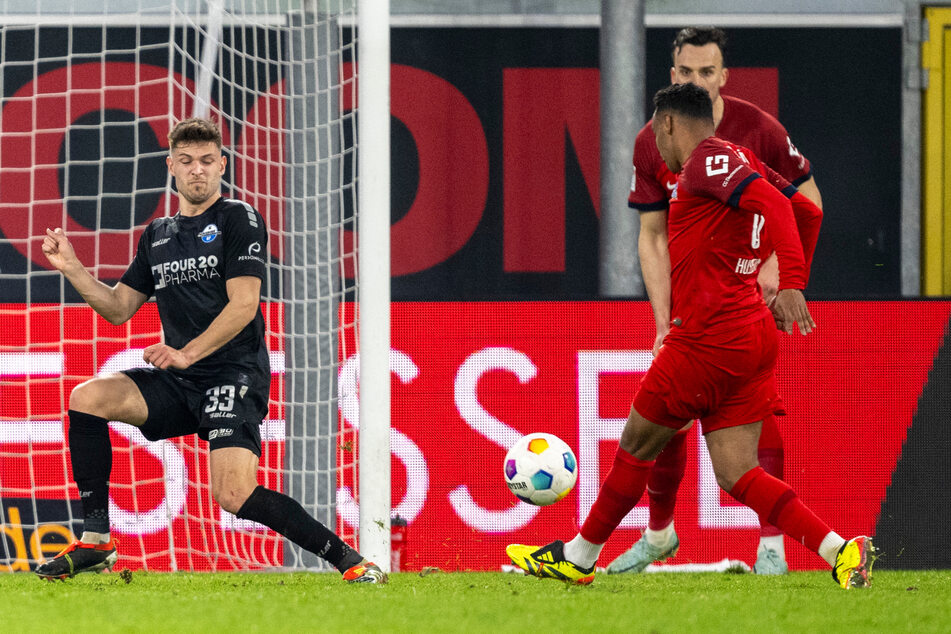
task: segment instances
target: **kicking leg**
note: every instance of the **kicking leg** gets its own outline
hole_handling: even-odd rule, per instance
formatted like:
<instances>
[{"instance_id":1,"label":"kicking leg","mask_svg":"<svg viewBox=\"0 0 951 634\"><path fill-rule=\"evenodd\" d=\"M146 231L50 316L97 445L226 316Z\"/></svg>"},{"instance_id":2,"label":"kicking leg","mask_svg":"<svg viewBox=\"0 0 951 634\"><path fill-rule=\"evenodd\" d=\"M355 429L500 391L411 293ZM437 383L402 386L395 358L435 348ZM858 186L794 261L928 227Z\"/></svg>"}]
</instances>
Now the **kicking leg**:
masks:
<instances>
[{"instance_id":1,"label":"kicking leg","mask_svg":"<svg viewBox=\"0 0 951 634\"><path fill-rule=\"evenodd\" d=\"M567 543L556 541L542 548L518 544L509 545L506 550L513 563L531 574L582 584L593 582L595 564L604 544L617 526L643 495L653 461L677 430L650 422L632 408L611 469L602 485L597 498L578 535Z\"/></svg>"}]
</instances>

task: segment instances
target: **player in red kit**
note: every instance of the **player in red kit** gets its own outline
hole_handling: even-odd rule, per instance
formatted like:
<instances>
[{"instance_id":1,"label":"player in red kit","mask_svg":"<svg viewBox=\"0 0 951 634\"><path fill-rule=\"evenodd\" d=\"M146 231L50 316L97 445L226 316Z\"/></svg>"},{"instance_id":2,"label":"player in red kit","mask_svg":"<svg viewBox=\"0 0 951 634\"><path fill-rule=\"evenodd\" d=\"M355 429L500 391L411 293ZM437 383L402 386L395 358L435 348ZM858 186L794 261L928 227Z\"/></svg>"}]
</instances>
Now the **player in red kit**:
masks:
<instances>
[{"instance_id":1,"label":"player in red kit","mask_svg":"<svg viewBox=\"0 0 951 634\"><path fill-rule=\"evenodd\" d=\"M684 28L678 34L673 42L671 84L693 83L705 88L711 95L716 136L751 149L764 163L784 177L821 208L821 196L812 176L810 163L795 147L785 129L777 120L750 103L720 94L729 74L724 65L725 34L718 28ZM670 328L670 272L667 248L667 209L676 178L660 157L649 121L637 135L634 151L634 171L628 205L640 212L639 254L643 275L655 318L656 334L653 350L655 356ZM649 523L640 540L606 567L609 573L641 572L651 562L675 556L679 545L673 522L677 494L686 464L686 430L673 439L656 461L648 483ZM788 571L781 531L766 521L761 521L761 532L754 569L757 574L782 574ZM774 416L772 412L764 418L758 459L766 471L777 478L783 479L783 444ZM759 278L767 304L777 294L777 257L770 255L763 264ZM785 414L781 401L777 401L777 414Z\"/></svg>"},{"instance_id":2,"label":"player in red kit","mask_svg":"<svg viewBox=\"0 0 951 634\"><path fill-rule=\"evenodd\" d=\"M845 541L807 507L787 484L763 471L756 458L763 417L774 411L776 394L774 371L778 348L777 328L792 335L796 323L804 335L814 328L803 294L823 212L760 162L751 151L715 138L711 102L705 89L689 83L661 89L654 97L655 109L652 126L658 150L671 171L679 174L670 205L668 223L671 272L671 328L637 392L611 468L579 533L567 543L557 540L543 547L510 544L506 551L513 563L532 575L582 584L592 583L598 557L609 536L644 494L653 462L680 429L699 418L719 486L817 554L832 566L832 576L844 589L869 586L875 553L870 537L861 536ZM768 308L756 282L762 260L775 251L780 271L777 296ZM771 182L783 186L783 194Z\"/></svg>"}]
</instances>

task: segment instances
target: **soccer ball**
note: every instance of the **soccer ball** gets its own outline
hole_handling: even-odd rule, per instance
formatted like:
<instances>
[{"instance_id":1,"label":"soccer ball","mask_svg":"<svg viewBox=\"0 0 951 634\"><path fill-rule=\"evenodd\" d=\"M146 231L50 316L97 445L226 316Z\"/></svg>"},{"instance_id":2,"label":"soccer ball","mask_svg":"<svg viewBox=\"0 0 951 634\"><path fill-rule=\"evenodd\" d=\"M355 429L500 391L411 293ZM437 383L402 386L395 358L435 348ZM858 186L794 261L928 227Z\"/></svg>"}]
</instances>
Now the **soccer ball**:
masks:
<instances>
[{"instance_id":1,"label":"soccer ball","mask_svg":"<svg viewBox=\"0 0 951 634\"><path fill-rule=\"evenodd\" d=\"M532 433L521 438L506 454L504 465L505 481L510 491L521 500L537 506L546 506L554 503L563 498L571 491L577 480L577 461L571 448L562 440L556 436L546 433Z\"/></svg>"}]
</instances>

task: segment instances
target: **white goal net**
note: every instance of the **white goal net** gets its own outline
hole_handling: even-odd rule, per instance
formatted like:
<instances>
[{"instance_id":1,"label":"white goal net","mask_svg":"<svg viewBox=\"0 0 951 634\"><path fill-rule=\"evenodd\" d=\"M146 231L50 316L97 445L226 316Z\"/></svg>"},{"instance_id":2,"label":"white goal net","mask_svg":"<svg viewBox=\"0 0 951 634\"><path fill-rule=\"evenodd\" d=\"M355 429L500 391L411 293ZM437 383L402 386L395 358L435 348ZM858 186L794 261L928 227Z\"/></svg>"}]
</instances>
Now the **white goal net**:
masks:
<instances>
[{"instance_id":1,"label":"white goal net","mask_svg":"<svg viewBox=\"0 0 951 634\"><path fill-rule=\"evenodd\" d=\"M353 545L357 537L356 433L338 414L338 373L356 353L355 154L356 0L116 0L100 3L41 3L4 0L0 2L0 334L0 571L28 570L58 551L81 528L79 503L69 470L65 415L71 388L94 375L142 365L141 350L161 337L157 313L151 301L126 325L113 326L96 316L58 272L51 271L39 247L46 228L64 227L84 265L100 280L115 284L133 257L139 235L150 220L177 212L165 164L168 131L175 121L198 113L220 121L228 163L223 192L252 204L268 221L270 276L264 287L264 310L273 376L270 411L262 429L261 483L290 495ZM270 531L230 516L212 500L208 480L207 445L194 436L149 443L133 426L110 423L113 452L110 511L113 532L120 540L120 567L155 570L239 570L281 567L319 567L321 561ZM60 13L43 13L43 7L54 4Z\"/></svg>"}]
</instances>

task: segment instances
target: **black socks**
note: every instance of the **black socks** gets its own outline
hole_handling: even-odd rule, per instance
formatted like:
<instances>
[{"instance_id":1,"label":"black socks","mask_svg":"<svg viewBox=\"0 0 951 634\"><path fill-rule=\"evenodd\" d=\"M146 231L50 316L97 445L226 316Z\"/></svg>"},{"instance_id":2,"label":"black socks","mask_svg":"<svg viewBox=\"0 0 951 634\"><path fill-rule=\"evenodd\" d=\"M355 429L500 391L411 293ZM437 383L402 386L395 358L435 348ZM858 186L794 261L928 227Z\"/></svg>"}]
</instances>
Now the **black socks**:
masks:
<instances>
[{"instance_id":1,"label":"black socks","mask_svg":"<svg viewBox=\"0 0 951 634\"><path fill-rule=\"evenodd\" d=\"M362 556L351 548L334 533L310 515L298 502L288 496L258 485L235 515L242 519L248 519L264 525L279 533L298 545L328 561L342 573L362 561Z\"/></svg>"},{"instance_id":2,"label":"black socks","mask_svg":"<svg viewBox=\"0 0 951 634\"><path fill-rule=\"evenodd\" d=\"M84 531L100 533L110 533L108 510L109 497L108 484L112 466L112 452L107 419L89 414L68 410L69 423L68 438L73 476L79 490L84 513Z\"/></svg>"}]
</instances>

